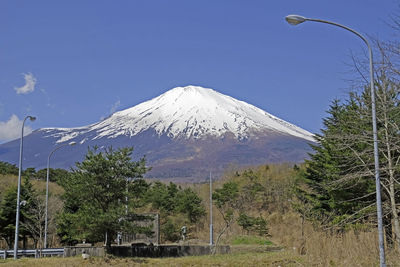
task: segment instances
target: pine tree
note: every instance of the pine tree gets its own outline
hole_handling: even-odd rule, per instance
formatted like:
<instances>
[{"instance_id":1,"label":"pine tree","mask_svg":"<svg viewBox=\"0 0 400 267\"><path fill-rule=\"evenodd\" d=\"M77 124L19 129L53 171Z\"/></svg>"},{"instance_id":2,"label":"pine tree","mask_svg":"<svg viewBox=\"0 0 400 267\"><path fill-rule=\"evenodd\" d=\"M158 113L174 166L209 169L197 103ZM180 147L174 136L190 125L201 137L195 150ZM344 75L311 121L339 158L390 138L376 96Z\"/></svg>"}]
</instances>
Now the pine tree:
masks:
<instances>
[{"instance_id":1,"label":"pine tree","mask_svg":"<svg viewBox=\"0 0 400 267\"><path fill-rule=\"evenodd\" d=\"M0 205L0 235L6 242L9 249L12 249L13 244L14 240L15 228L16 206L17 198L16 199L17 193L17 187L10 187L5 193L2 201Z\"/></svg>"},{"instance_id":2,"label":"pine tree","mask_svg":"<svg viewBox=\"0 0 400 267\"><path fill-rule=\"evenodd\" d=\"M111 242L119 231L123 229L123 219L126 214L126 200L130 195L129 186L132 182L132 178L141 178L146 171L145 162L144 158L138 161L132 161L131 157L133 148L122 148L114 150L110 147L101 152L95 148L89 150L83 162L77 163L69 178L63 181L62 184L65 189L64 200L65 198L65 209L59 218L59 234L64 242L69 243L73 243L84 239L90 242L95 242L104 241L109 249Z\"/></svg>"},{"instance_id":3,"label":"pine tree","mask_svg":"<svg viewBox=\"0 0 400 267\"><path fill-rule=\"evenodd\" d=\"M13 246L15 235L16 214L17 194L17 187L13 186L8 189L5 193L3 198L0 204L0 235L6 242L10 250ZM24 223L30 220L30 210L34 207L35 203L33 203L32 199L36 193L33 187L28 178L25 178L23 183L21 185L21 194L20 223L20 229L19 234L22 235L25 247L26 243L25 241L27 236L32 236L32 233L25 226L24 228Z\"/></svg>"},{"instance_id":4,"label":"pine tree","mask_svg":"<svg viewBox=\"0 0 400 267\"><path fill-rule=\"evenodd\" d=\"M317 135L318 144L312 147L315 153L311 155L311 159L307 161L307 165L302 177L303 186L299 186L297 190L302 201L312 207L308 215L323 222L327 226L342 229L347 226L359 223L375 223L376 217L374 152L371 119L371 99L368 86L362 93L351 92L348 99L345 103L334 102L330 108L328 118L324 120L324 128L321 135ZM376 81L376 109L378 129L380 168L382 191L383 208L386 222L392 225L393 232L388 231L400 246L400 229L398 216L399 210L398 206L400 186L400 140L399 135L400 116L399 87L397 83L386 76L385 72L381 72Z\"/></svg>"}]
</instances>

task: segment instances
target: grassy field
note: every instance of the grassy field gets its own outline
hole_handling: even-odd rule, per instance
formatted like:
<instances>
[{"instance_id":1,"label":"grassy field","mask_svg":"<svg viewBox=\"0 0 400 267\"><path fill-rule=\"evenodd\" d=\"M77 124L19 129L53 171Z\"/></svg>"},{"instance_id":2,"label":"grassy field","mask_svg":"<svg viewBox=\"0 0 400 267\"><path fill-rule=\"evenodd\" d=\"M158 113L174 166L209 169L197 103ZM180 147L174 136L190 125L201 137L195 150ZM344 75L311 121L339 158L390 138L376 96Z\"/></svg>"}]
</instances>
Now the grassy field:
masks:
<instances>
[{"instance_id":1,"label":"grassy field","mask_svg":"<svg viewBox=\"0 0 400 267\"><path fill-rule=\"evenodd\" d=\"M312 266L307 263L305 257L297 255L293 253L284 251L278 252L257 253L255 252L235 253L223 255L207 256L197 256L174 258L160 258L156 259L148 258L115 258L111 257L101 258L95 257L85 260L80 257L60 258L45 258L39 259L25 258L15 261L11 259L5 260L0 260L0 266L19 266L40 267L55 266L59 267L70 266L161 266L246 266Z\"/></svg>"},{"instance_id":2,"label":"grassy field","mask_svg":"<svg viewBox=\"0 0 400 267\"><path fill-rule=\"evenodd\" d=\"M11 258L4 260L0 260L0 266L15 266L46 267L89 266L156 266L160 267L169 266L177 266L181 267L190 266L243 266L247 267L260 266L288 267L293 266L315 266L348 267L379 266L379 257L368 257L357 257L350 260L346 257L341 259L337 258L333 259L329 255L317 257L306 255L301 255L296 251L288 248L284 250L272 251L275 246L257 245L235 245L231 247L231 253L222 255L193 256L173 258L117 258L112 256L100 257L92 257L88 259L84 259L80 256L63 258L59 257L53 257L37 259L31 258L23 258L15 261ZM389 252L387 255L387 266L395 267L400 265L398 255L393 255Z\"/></svg>"},{"instance_id":3,"label":"grassy field","mask_svg":"<svg viewBox=\"0 0 400 267\"><path fill-rule=\"evenodd\" d=\"M255 234L251 235L244 235L244 231L236 222L229 228L221 239L221 244L231 244L231 254L225 255L154 259L146 258L117 258L109 257L84 260L80 257L70 258L48 258L38 259L26 258L15 261L11 259L5 260L0 260L0 266L89 266L226 266L329 266L379 266L379 252L377 238L377 233L375 228L349 230L342 233L337 233L324 230L310 222L302 220L300 214L290 208L290 203L284 199L278 198L268 204L268 210L259 211L255 205L248 208L249 215L254 216L262 215L268 222L268 237L261 238ZM206 216L190 229L188 243L195 244L199 243L206 244L209 237L208 218ZM277 195L286 196L288 177L283 177L286 173L284 168L270 167L267 172L273 172L268 183L271 188L282 193ZM387 266L400 266L400 251L397 247L393 247L389 244L386 248L386 259ZM187 185L192 187L202 197L204 206L209 207L209 189L207 184ZM214 231L216 235L224 226L224 222L220 213L214 211ZM16 178L0 176L0 195L8 185L16 184ZM61 202L59 196L62 192L62 188L54 184L51 192L55 192L54 199L50 202L57 207ZM34 188L42 192L45 187L44 181L33 181ZM55 247L61 246L56 239L53 243ZM215 188L217 188L224 180L215 183ZM0 241L0 247L5 247L5 243ZM285 250L278 249L283 246ZM279 181L273 182L272 178ZM282 183L279 179L283 179Z\"/></svg>"}]
</instances>

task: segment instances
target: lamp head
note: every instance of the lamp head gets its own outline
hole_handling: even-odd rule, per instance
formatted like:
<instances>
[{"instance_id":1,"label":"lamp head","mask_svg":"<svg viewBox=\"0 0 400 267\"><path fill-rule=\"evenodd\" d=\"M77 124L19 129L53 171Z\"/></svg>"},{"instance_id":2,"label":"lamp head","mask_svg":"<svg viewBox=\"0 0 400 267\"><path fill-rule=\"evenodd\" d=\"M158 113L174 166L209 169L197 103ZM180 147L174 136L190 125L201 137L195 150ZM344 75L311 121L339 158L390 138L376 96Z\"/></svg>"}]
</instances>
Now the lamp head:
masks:
<instances>
[{"instance_id":1,"label":"lamp head","mask_svg":"<svg viewBox=\"0 0 400 267\"><path fill-rule=\"evenodd\" d=\"M285 17L286 21L290 24L293 25L297 25L306 21L307 19L305 17L297 15L289 15Z\"/></svg>"},{"instance_id":2,"label":"lamp head","mask_svg":"<svg viewBox=\"0 0 400 267\"><path fill-rule=\"evenodd\" d=\"M28 118L31 120L29 121L33 121L32 122L36 120L36 117L32 116L28 116Z\"/></svg>"},{"instance_id":3,"label":"lamp head","mask_svg":"<svg viewBox=\"0 0 400 267\"><path fill-rule=\"evenodd\" d=\"M75 143L77 142L73 141L68 144L68 145L73 146L77 144Z\"/></svg>"}]
</instances>

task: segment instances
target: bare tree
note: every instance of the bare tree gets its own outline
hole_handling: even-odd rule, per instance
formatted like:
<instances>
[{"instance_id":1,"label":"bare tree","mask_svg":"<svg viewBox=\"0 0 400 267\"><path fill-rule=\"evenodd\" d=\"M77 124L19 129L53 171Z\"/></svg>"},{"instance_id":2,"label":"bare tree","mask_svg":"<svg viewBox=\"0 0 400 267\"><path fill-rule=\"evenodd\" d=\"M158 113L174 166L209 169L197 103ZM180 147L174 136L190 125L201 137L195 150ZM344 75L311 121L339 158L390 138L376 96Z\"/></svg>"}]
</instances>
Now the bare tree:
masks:
<instances>
[{"instance_id":1,"label":"bare tree","mask_svg":"<svg viewBox=\"0 0 400 267\"><path fill-rule=\"evenodd\" d=\"M21 222L21 226L25 228L31 235L35 245L35 248L39 248L39 249L43 248L44 225L45 219L45 200L43 196L39 195L35 195L29 200L31 201L29 210L27 212L28 214L27 219Z\"/></svg>"},{"instance_id":2,"label":"bare tree","mask_svg":"<svg viewBox=\"0 0 400 267\"><path fill-rule=\"evenodd\" d=\"M242 203L239 197L239 185L235 182L228 182L224 184L222 188L216 189L213 195L213 199L216 206L224 221L224 225L222 229L219 233L217 237L215 245L213 248L212 254L216 254L216 249L219 244L220 240L222 236L231 226L234 221L235 217L235 210L239 209Z\"/></svg>"},{"instance_id":3,"label":"bare tree","mask_svg":"<svg viewBox=\"0 0 400 267\"><path fill-rule=\"evenodd\" d=\"M376 110L378 129L381 185L383 192L383 202L384 214L391 225L391 235L400 250L399 198L400 186L400 98L400 85L392 69L394 65L388 62L389 58L382 46L378 46L381 56L379 57L381 61L376 64L375 78ZM352 116L346 118L347 122L342 122L342 126L346 130L338 132L328 137L342 147L336 148L344 153L339 156L344 156L349 158L343 161L340 167L343 174L340 178L332 182L332 186L352 188L359 185L363 178L373 180L375 170L373 156L372 132L369 123L371 121L370 98L367 89L361 93L353 92L350 95L349 105L354 105L358 107L354 109ZM353 216L349 216L339 223L355 222L361 218L374 217L374 209L370 208L375 204L371 194L366 194L350 201L364 201L363 208L355 212ZM365 216L360 216L361 212Z\"/></svg>"},{"instance_id":4,"label":"bare tree","mask_svg":"<svg viewBox=\"0 0 400 267\"><path fill-rule=\"evenodd\" d=\"M57 214L61 212L63 208L63 202L60 198L59 196L52 195L51 194L49 198L48 215L48 243L49 247L54 247L54 237L56 237L57 231L57 225L56 218Z\"/></svg>"}]
</instances>

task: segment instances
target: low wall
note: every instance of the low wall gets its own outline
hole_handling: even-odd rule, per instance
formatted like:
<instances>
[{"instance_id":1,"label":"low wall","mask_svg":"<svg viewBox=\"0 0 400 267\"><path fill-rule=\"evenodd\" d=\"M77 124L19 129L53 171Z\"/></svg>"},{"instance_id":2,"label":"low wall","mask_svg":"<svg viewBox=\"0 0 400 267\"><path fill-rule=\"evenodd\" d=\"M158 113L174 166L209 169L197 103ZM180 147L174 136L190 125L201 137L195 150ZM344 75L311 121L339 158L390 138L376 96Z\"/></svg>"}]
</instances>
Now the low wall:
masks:
<instances>
[{"instance_id":1,"label":"low wall","mask_svg":"<svg viewBox=\"0 0 400 267\"><path fill-rule=\"evenodd\" d=\"M149 246L144 246L140 245L138 246L112 246L110 250L107 253L119 257L173 257L192 256L207 255L211 254L211 246L193 245L171 245ZM103 247L76 246L78 247L64 247L64 257L74 257L72 256L82 255L83 251L91 256L103 257L106 253L105 247ZM216 252L218 254L223 254L230 253L230 246L218 246Z\"/></svg>"},{"instance_id":2,"label":"low wall","mask_svg":"<svg viewBox=\"0 0 400 267\"><path fill-rule=\"evenodd\" d=\"M83 252L90 255L91 256L96 256L101 257L105 256L105 248L103 247L98 247L78 246L72 246L70 247L65 247L64 250L64 257L71 257L79 255L82 255Z\"/></svg>"},{"instance_id":3,"label":"low wall","mask_svg":"<svg viewBox=\"0 0 400 267\"><path fill-rule=\"evenodd\" d=\"M211 247L209 246L193 245L189 246L171 245L162 245L158 246L113 246L109 252L111 254L118 257L171 257L192 256L207 255L211 254ZM218 246L216 252L218 254L225 254L230 252L230 246Z\"/></svg>"}]
</instances>

